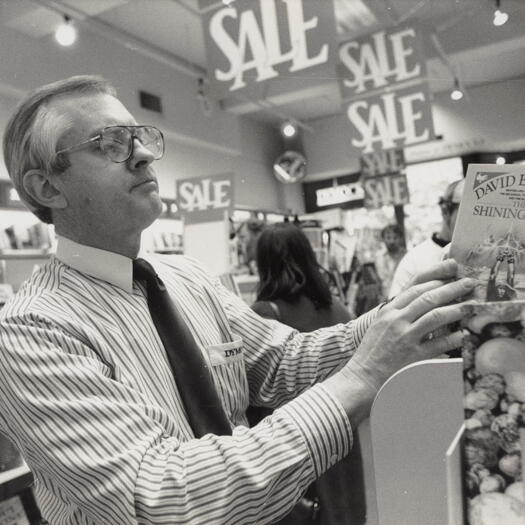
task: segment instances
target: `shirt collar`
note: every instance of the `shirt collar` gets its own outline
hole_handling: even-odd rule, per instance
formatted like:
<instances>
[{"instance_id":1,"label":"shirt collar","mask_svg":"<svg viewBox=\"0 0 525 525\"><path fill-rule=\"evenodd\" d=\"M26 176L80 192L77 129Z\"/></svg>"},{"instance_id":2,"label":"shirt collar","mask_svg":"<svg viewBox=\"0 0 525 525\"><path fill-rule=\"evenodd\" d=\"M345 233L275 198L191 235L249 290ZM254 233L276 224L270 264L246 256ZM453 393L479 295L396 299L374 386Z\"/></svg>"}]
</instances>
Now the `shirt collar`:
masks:
<instances>
[{"instance_id":1,"label":"shirt collar","mask_svg":"<svg viewBox=\"0 0 525 525\"><path fill-rule=\"evenodd\" d=\"M111 252L78 243L60 235L57 242L56 257L62 262L76 270L107 282L120 288L129 293L132 293L133 286L132 259L117 253Z\"/></svg>"}]
</instances>

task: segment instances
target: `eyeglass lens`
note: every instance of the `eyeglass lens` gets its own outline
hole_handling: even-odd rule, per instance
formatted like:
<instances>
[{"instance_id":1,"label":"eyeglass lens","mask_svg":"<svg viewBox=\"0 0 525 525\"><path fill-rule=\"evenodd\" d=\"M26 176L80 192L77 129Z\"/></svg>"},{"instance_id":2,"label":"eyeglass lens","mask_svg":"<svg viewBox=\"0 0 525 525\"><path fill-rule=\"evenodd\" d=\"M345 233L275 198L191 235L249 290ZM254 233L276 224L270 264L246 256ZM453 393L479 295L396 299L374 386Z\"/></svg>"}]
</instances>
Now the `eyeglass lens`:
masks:
<instances>
[{"instance_id":1,"label":"eyeglass lens","mask_svg":"<svg viewBox=\"0 0 525 525\"><path fill-rule=\"evenodd\" d=\"M101 134L100 142L100 146L103 152L114 162L123 162L129 159L133 150L133 141L136 137L141 143L145 147L151 152L156 160L160 159L163 155L164 151L164 141L161 132L156 128L152 126L139 126L135 127L113 126L104 129Z\"/></svg>"}]
</instances>

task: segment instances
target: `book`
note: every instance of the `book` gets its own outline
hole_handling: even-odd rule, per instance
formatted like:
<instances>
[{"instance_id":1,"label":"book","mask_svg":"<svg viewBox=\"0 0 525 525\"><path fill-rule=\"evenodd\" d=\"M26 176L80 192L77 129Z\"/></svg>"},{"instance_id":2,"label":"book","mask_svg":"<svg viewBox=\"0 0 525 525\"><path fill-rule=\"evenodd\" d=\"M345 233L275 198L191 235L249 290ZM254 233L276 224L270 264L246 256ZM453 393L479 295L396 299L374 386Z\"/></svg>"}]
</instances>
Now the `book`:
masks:
<instances>
[{"instance_id":1,"label":"book","mask_svg":"<svg viewBox=\"0 0 525 525\"><path fill-rule=\"evenodd\" d=\"M459 275L473 277L479 281L474 292L475 299L486 301L525 300L525 165L492 165L472 164L468 166L463 193L449 253L460 265Z\"/></svg>"}]
</instances>

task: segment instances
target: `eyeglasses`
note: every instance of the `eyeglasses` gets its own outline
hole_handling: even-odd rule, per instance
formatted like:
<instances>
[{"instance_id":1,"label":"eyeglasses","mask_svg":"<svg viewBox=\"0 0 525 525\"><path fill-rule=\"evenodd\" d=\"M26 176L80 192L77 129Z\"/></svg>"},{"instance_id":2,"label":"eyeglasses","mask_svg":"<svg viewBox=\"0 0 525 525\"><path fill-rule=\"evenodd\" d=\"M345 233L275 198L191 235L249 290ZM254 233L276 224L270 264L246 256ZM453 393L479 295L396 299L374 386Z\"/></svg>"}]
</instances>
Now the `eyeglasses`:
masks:
<instances>
[{"instance_id":1,"label":"eyeglasses","mask_svg":"<svg viewBox=\"0 0 525 525\"><path fill-rule=\"evenodd\" d=\"M450 211L452 211L459 207L460 203L457 203L445 198L441 197L440 198L438 202L438 205Z\"/></svg>"},{"instance_id":2,"label":"eyeglasses","mask_svg":"<svg viewBox=\"0 0 525 525\"><path fill-rule=\"evenodd\" d=\"M103 128L98 135L80 143L58 151L56 155L74 151L93 143L97 143L100 150L112 161L116 163L123 163L130 159L133 154L135 138L139 140L143 146L153 154L155 160L159 160L164 155L164 138L162 132L154 126L109 126Z\"/></svg>"}]
</instances>

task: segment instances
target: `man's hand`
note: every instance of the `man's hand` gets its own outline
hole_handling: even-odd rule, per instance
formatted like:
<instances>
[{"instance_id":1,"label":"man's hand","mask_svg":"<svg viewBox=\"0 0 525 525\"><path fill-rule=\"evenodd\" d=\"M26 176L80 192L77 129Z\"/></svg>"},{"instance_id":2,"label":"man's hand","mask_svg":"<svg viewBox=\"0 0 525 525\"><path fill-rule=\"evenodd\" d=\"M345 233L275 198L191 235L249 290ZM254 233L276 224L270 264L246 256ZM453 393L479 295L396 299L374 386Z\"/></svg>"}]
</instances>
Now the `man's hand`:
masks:
<instances>
[{"instance_id":1,"label":"man's hand","mask_svg":"<svg viewBox=\"0 0 525 525\"><path fill-rule=\"evenodd\" d=\"M467 278L449 282L456 274L458 264L448 259L416 278L418 283L412 286L381 308L375 321L368 329L356 353L338 373L326 380L325 384L339 398L354 420L361 419L369 406L380 387L388 378L400 369L409 364L420 360L432 358L460 346L463 335L461 331L451 332L440 329L463 318L466 312L466 304L454 302L470 294L475 284L474 280ZM355 397L357 393L367 401L356 408L355 401L346 396Z\"/></svg>"}]
</instances>

